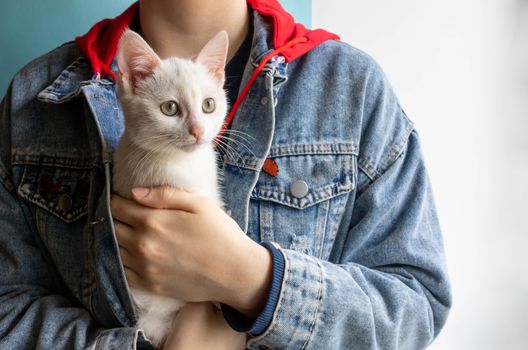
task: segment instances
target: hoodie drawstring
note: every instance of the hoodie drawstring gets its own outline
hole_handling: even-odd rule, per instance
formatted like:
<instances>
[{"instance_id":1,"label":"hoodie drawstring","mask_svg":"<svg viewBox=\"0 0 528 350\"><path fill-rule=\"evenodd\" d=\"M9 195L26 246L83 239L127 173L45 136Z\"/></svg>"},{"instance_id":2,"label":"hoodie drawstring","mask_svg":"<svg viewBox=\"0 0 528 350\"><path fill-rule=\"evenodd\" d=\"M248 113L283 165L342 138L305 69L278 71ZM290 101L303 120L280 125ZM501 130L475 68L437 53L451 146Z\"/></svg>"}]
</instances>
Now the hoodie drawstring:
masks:
<instances>
[{"instance_id":1,"label":"hoodie drawstring","mask_svg":"<svg viewBox=\"0 0 528 350\"><path fill-rule=\"evenodd\" d=\"M284 46L274 50L264 57L253 73L235 102L224 124L215 141L215 145L218 145L218 142L223 134L226 132L234 117L237 112L239 107L244 100L259 74L263 69L266 64L274 57L278 55L285 50L293 46L302 42L307 42L309 39L305 37L298 37L287 42Z\"/></svg>"}]
</instances>

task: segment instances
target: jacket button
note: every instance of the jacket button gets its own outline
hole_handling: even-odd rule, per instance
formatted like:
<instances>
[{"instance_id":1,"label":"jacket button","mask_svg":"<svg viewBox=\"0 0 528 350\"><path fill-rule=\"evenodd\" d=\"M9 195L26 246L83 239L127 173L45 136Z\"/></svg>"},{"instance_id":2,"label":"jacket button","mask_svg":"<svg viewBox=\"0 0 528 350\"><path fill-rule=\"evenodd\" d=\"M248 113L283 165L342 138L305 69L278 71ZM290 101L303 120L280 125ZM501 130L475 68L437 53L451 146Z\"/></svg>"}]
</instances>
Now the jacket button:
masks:
<instances>
[{"instance_id":1,"label":"jacket button","mask_svg":"<svg viewBox=\"0 0 528 350\"><path fill-rule=\"evenodd\" d=\"M58 201L58 208L65 212L69 211L72 207L73 203L71 196L67 194L61 194Z\"/></svg>"},{"instance_id":2,"label":"jacket button","mask_svg":"<svg viewBox=\"0 0 528 350\"><path fill-rule=\"evenodd\" d=\"M263 105L265 105L269 102L269 98L265 96L260 99L260 103Z\"/></svg>"},{"instance_id":3,"label":"jacket button","mask_svg":"<svg viewBox=\"0 0 528 350\"><path fill-rule=\"evenodd\" d=\"M308 185L305 181L299 180L297 180L290 185L290 191L293 196L297 198L301 198L305 196L308 192Z\"/></svg>"}]
</instances>

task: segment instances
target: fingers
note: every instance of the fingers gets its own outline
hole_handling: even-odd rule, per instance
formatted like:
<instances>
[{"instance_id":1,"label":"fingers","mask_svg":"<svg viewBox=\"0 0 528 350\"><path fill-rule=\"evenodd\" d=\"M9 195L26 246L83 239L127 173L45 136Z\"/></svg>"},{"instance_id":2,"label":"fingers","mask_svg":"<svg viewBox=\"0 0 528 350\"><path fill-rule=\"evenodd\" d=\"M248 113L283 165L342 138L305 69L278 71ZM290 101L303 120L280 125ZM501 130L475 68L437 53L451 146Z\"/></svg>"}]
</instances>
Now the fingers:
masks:
<instances>
[{"instance_id":1,"label":"fingers","mask_svg":"<svg viewBox=\"0 0 528 350\"><path fill-rule=\"evenodd\" d=\"M139 274L134 270L129 267L125 266L124 265L124 269L127 282L131 287L138 287L145 288L143 281L143 280Z\"/></svg>"},{"instance_id":2,"label":"fingers","mask_svg":"<svg viewBox=\"0 0 528 350\"><path fill-rule=\"evenodd\" d=\"M141 188L133 189L134 200L127 199L117 195L112 195L111 204L112 216L117 220L132 227L140 227L144 226L148 218L152 219L153 209L174 209L190 213L197 213L204 204L205 200L194 194L181 189L165 186L167 187L156 187L151 189Z\"/></svg>"},{"instance_id":3,"label":"fingers","mask_svg":"<svg viewBox=\"0 0 528 350\"><path fill-rule=\"evenodd\" d=\"M132 227L139 227L145 222L145 218L147 217L149 209L139 204L135 201L117 195L113 195L111 199L111 206L112 216L117 220Z\"/></svg>"},{"instance_id":4,"label":"fingers","mask_svg":"<svg viewBox=\"0 0 528 350\"><path fill-rule=\"evenodd\" d=\"M134 260L129 251L120 244L119 248L121 259L124 269L126 279L129 286L136 287L142 287L144 283L143 284L143 279L138 272L134 269L132 265Z\"/></svg>"},{"instance_id":5,"label":"fingers","mask_svg":"<svg viewBox=\"0 0 528 350\"><path fill-rule=\"evenodd\" d=\"M116 236L119 246L124 248L128 251L130 251L132 246L134 242L134 237L135 235L133 229L128 225L116 220L114 220L114 224Z\"/></svg>"},{"instance_id":6,"label":"fingers","mask_svg":"<svg viewBox=\"0 0 528 350\"><path fill-rule=\"evenodd\" d=\"M146 188L134 188L132 191L134 198L138 203L152 208L165 209L176 209L185 211L195 213L200 209L199 197L197 195L179 188L165 186L163 187L155 187L150 189Z\"/></svg>"}]
</instances>

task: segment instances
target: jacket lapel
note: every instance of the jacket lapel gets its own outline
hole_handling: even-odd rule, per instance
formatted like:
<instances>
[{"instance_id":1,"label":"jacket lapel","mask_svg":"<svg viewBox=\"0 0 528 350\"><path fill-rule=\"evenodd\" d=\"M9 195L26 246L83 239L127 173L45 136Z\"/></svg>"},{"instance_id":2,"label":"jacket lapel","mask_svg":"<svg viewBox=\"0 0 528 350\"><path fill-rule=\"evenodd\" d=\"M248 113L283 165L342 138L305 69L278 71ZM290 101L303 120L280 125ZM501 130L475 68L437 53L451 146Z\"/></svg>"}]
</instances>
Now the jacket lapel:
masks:
<instances>
[{"instance_id":1,"label":"jacket lapel","mask_svg":"<svg viewBox=\"0 0 528 350\"><path fill-rule=\"evenodd\" d=\"M278 57L268 62L261 73L255 81L246 98L242 103L235 116L231 125L231 129L242 133L247 136L238 137L234 134L230 137L234 140L226 140L230 150L235 151L224 154L223 175L223 184L225 208L244 231L247 232L248 226L248 215L250 195L257 181L263 165L269 152L273 138L275 126L275 99L280 86L286 79L286 63ZM249 61L246 66L241 86L245 85L262 58L272 50L269 46L271 29L269 24L255 11L254 16L254 37Z\"/></svg>"}]
</instances>

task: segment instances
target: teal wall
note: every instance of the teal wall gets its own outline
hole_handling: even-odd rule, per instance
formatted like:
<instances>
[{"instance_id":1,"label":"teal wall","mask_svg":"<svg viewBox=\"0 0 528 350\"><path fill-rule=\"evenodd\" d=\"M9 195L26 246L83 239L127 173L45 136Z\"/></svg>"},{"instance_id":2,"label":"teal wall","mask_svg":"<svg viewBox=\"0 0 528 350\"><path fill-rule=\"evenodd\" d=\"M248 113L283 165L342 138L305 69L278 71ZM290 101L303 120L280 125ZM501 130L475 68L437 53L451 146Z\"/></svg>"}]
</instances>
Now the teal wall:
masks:
<instances>
[{"instance_id":1,"label":"teal wall","mask_svg":"<svg viewBox=\"0 0 528 350\"><path fill-rule=\"evenodd\" d=\"M0 96L4 95L6 88L15 72L21 68L32 59L56 47L64 42L71 41L75 36L85 33L94 23L103 18L113 17L120 13L131 4L133 0L19 0L12 1L0 0ZM298 20L308 26L311 26L311 0L281 0L285 8L292 12Z\"/></svg>"}]
</instances>

